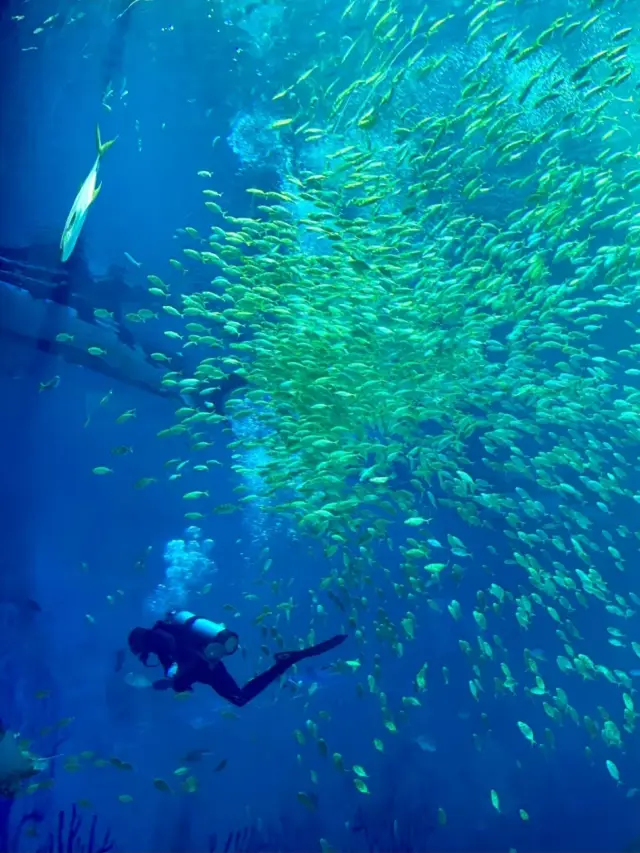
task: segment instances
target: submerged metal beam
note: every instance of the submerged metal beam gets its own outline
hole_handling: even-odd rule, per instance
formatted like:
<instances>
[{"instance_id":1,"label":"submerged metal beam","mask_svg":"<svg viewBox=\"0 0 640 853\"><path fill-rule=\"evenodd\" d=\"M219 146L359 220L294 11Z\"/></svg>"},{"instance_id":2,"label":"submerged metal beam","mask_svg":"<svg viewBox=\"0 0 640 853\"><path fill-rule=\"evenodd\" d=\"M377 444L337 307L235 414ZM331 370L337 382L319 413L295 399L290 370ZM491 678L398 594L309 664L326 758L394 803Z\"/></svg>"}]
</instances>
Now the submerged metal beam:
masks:
<instances>
[{"instance_id":1,"label":"submerged metal beam","mask_svg":"<svg viewBox=\"0 0 640 853\"><path fill-rule=\"evenodd\" d=\"M178 393L161 385L162 379L167 370L151 361L145 350L137 344L129 345L118 338L118 328L88 322L79 318L74 310L65 305L45 299L35 298L25 289L8 284L0 279L0 336L14 343L44 352L70 363L79 365L123 383L159 396L176 397ZM88 350L95 347L103 351L103 355L91 355ZM61 335L66 337L62 340L56 339Z\"/></svg>"}]
</instances>

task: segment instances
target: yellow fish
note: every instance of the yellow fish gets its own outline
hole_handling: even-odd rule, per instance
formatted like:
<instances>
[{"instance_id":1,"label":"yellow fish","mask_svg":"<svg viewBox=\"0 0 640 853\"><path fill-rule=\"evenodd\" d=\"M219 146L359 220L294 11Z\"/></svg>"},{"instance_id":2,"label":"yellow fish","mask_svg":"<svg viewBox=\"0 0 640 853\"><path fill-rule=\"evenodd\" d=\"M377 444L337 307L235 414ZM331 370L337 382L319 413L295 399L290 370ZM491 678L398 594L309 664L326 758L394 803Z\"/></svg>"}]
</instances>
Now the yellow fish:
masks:
<instances>
[{"instance_id":1,"label":"yellow fish","mask_svg":"<svg viewBox=\"0 0 640 853\"><path fill-rule=\"evenodd\" d=\"M96 186L99 167L102 157L114 143L115 139L102 143L99 126L96 130L97 158L90 172L84 181L74 201L64 226L60 244L62 262L66 262L72 254L84 224L90 207L101 189L101 184Z\"/></svg>"}]
</instances>

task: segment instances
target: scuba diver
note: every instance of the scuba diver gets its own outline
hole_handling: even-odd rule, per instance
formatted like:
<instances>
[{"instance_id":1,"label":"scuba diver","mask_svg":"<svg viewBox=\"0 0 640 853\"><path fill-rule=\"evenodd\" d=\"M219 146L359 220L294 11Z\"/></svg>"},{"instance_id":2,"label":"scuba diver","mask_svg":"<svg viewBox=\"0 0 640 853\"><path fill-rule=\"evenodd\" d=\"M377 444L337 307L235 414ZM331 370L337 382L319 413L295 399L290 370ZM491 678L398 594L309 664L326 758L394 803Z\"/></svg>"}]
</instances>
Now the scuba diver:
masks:
<instances>
[{"instance_id":1,"label":"scuba diver","mask_svg":"<svg viewBox=\"0 0 640 853\"><path fill-rule=\"evenodd\" d=\"M320 655L340 645L347 638L347 634L339 634L321 643L300 650L279 652L274 655L276 662L271 668L256 676L243 686L239 686L224 666L222 659L235 653L239 645L238 634L226 628L224 624L216 623L187 611L170 611L163 620L158 620L151 629L136 627L130 632L128 640L130 650L147 667L149 655L156 655L164 671L165 677L153 683L154 690L172 689L176 692L191 691L195 683L207 684L220 696L236 706L244 706L293 666L303 660Z\"/></svg>"},{"instance_id":2,"label":"scuba diver","mask_svg":"<svg viewBox=\"0 0 640 853\"><path fill-rule=\"evenodd\" d=\"M111 111L109 101L114 94L114 87L120 87L122 96L126 86L126 80L123 73L123 68L127 37L133 15L129 11L132 6L136 5L137 0L133 2L126 0L113 0L108 8L113 17L109 24L110 29L107 46L102 65L102 92L103 104Z\"/></svg>"}]
</instances>

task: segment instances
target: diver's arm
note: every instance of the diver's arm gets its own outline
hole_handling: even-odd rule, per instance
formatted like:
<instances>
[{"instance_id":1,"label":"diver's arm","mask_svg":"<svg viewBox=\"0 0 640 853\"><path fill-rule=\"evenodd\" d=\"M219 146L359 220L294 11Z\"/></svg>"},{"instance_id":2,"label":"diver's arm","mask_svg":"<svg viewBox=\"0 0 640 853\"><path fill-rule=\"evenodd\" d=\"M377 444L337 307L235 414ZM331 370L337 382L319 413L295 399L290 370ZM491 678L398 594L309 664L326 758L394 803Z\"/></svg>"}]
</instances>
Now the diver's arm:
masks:
<instances>
[{"instance_id":1,"label":"diver's arm","mask_svg":"<svg viewBox=\"0 0 640 853\"><path fill-rule=\"evenodd\" d=\"M157 622L151 630L148 645L149 652L156 655L167 677L170 670L176 661L177 655L177 645L174 637L171 632L166 630L164 622Z\"/></svg>"},{"instance_id":2,"label":"diver's arm","mask_svg":"<svg viewBox=\"0 0 640 853\"><path fill-rule=\"evenodd\" d=\"M192 692L194 680L189 669L180 669L175 663L165 672L165 677L152 682L152 686L155 690L162 691L173 689L175 693Z\"/></svg>"},{"instance_id":3,"label":"diver's arm","mask_svg":"<svg viewBox=\"0 0 640 853\"><path fill-rule=\"evenodd\" d=\"M192 691L194 682L207 683L210 665L208 661L199 653L195 651L190 651L186 654L180 655L177 662L173 662L169 668L165 670L165 677L153 683L154 690L165 690L172 689L177 693Z\"/></svg>"}]
</instances>

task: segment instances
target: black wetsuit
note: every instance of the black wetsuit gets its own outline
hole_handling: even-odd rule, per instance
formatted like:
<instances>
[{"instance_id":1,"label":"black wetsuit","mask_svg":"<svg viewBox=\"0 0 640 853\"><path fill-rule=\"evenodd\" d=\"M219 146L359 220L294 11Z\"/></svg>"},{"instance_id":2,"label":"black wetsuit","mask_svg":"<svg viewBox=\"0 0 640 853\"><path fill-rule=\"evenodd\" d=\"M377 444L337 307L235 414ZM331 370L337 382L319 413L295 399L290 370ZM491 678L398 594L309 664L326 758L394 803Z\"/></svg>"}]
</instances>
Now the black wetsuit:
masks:
<instances>
[{"instance_id":1,"label":"black wetsuit","mask_svg":"<svg viewBox=\"0 0 640 853\"><path fill-rule=\"evenodd\" d=\"M150 654L156 654L166 677L153 683L153 687L158 690L172 689L177 692L190 691L195 683L207 684L219 695L234 705L239 707L248 703L295 664L307 658L322 654L338 646L348 637L344 634L339 634L326 641L301 650L279 652L274 655L276 662L272 667L252 679L242 687L238 685L221 661L207 659L184 626L160 620L149 630L136 628L138 642L134 643L130 637L130 646L145 666ZM168 676L174 665L178 669L173 677Z\"/></svg>"}]
</instances>

